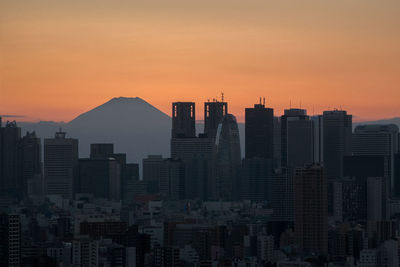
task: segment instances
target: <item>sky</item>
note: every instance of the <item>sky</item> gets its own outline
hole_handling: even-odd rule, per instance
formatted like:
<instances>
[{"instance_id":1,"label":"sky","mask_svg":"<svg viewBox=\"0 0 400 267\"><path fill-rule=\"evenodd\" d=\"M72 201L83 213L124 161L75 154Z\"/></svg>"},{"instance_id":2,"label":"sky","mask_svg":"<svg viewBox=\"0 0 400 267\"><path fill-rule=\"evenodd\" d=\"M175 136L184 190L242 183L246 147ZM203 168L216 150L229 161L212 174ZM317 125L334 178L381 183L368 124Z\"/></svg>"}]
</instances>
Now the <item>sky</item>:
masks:
<instances>
[{"instance_id":1,"label":"sky","mask_svg":"<svg viewBox=\"0 0 400 267\"><path fill-rule=\"evenodd\" d=\"M260 96L266 97L266 105L275 109L275 114L280 115L286 107L305 107L310 115L335 108L348 110L359 121L400 116L400 0L338 0L334 1L314 0L205 0L199 1L177 0L149 0L145 1L125 0L0 0L0 114L18 115L29 121L50 120L66 122L114 97L140 97L170 115L172 101L196 101L198 119L202 119L203 101L220 97L222 91L229 104L228 111L237 116L239 121L244 121L244 109L258 102Z\"/></svg>"}]
</instances>

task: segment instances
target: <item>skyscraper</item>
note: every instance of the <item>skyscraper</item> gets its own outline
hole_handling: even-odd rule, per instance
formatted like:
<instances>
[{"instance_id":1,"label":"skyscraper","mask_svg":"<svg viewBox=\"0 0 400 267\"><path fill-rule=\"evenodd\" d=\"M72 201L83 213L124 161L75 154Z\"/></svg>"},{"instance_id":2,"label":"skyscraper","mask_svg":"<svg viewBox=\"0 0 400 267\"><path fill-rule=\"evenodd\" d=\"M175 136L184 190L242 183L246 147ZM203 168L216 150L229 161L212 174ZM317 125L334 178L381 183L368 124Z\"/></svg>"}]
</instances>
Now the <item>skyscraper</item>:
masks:
<instances>
[{"instance_id":1,"label":"skyscraper","mask_svg":"<svg viewBox=\"0 0 400 267\"><path fill-rule=\"evenodd\" d=\"M21 230L20 219L19 215L15 214L0 214L0 236L1 240L0 245L0 265L3 266L13 267L17 267L21 266Z\"/></svg>"},{"instance_id":2,"label":"skyscraper","mask_svg":"<svg viewBox=\"0 0 400 267\"><path fill-rule=\"evenodd\" d=\"M92 158L90 159L79 159L79 163L78 188L78 193L91 193L94 197L99 198L103 198L115 201L119 201L121 198L121 166L118 161L113 158Z\"/></svg>"},{"instance_id":3,"label":"skyscraper","mask_svg":"<svg viewBox=\"0 0 400 267\"><path fill-rule=\"evenodd\" d=\"M260 103L261 104L255 104L253 108L245 108L245 156L247 159L255 157L270 159L273 160L274 142L274 117L272 108L265 108L265 105Z\"/></svg>"},{"instance_id":4,"label":"skyscraper","mask_svg":"<svg viewBox=\"0 0 400 267\"><path fill-rule=\"evenodd\" d=\"M204 105L204 132L207 136L211 138L215 138L216 136L218 126L221 122L223 118L227 113L228 111L228 107L226 102L213 101L211 102L205 102Z\"/></svg>"},{"instance_id":5,"label":"skyscraper","mask_svg":"<svg viewBox=\"0 0 400 267\"><path fill-rule=\"evenodd\" d=\"M346 179L342 181L343 187L343 215L345 219L352 220L368 220L368 203L371 203L368 196L368 191L373 194L375 200L377 199L376 196L380 195L381 199L378 204L381 205L381 217L386 218L388 213L387 206L387 200L388 194L386 186L389 174L386 156L365 156L345 156L343 162L343 175ZM380 184L379 188L373 189L374 184ZM372 178L379 178L379 180L375 180ZM369 185L368 184L368 179L370 178ZM379 193L375 190L381 191Z\"/></svg>"},{"instance_id":6,"label":"skyscraper","mask_svg":"<svg viewBox=\"0 0 400 267\"><path fill-rule=\"evenodd\" d=\"M40 193L42 185L42 177L41 150L41 140L36 136L35 132L27 132L25 136L20 140L19 145L19 158L21 169L21 188L23 196L27 196L28 191L32 193Z\"/></svg>"},{"instance_id":7,"label":"skyscraper","mask_svg":"<svg viewBox=\"0 0 400 267\"><path fill-rule=\"evenodd\" d=\"M293 176L289 174L287 168L282 168L277 170L276 170L272 177L271 182L271 206L273 210L272 220L280 222L293 222L294 218L294 212L293 207L294 203L293 184Z\"/></svg>"},{"instance_id":8,"label":"skyscraper","mask_svg":"<svg viewBox=\"0 0 400 267\"><path fill-rule=\"evenodd\" d=\"M242 171L240 184L241 196L242 199L249 200L257 202L266 201L270 200L271 196L271 180L273 176L273 168L271 159L261 158L247 158L243 159L242 166Z\"/></svg>"},{"instance_id":9,"label":"skyscraper","mask_svg":"<svg viewBox=\"0 0 400 267\"><path fill-rule=\"evenodd\" d=\"M225 200L239 199L239 175L241 164L241 159L240 140L238 127L235 116L231 114L226 114L223 118L218 127L216 138L216 188L217 198Z\"/></svg>"},{"instance_id":10,"label":"skyscraper","mask_svg":"<svg viewBox=\"0 0 400 267\"><path fill-rule=\"evenodd\" d=\"M205 200L215 198L215 138L211 138L204 134L200 134L198 138L195 134L195 104L192 102L176 102L172 104L172 125L171 148L171 158L176 159L181 159L185 166L186 175L185 176L185 193L187 198Z\"/></svg>"},{"instance_id":11,"label":"skyscraper","mask_svg":"<svg viewBox=\"0 0 400 267\"><path fill-rule=\"evenodd\" d=\"M300 250L305 253L313 253L326 255L328 251L327 228L328 224L327 219L327 182L324 173L323 167L319 165L309 165L303 168L299 168L295 170L294 185L294 190L295 200L294 205L295 209L295 231L296 237Z\"/></svg>"},{"instance_id":12,"label":"skyscraper","mask_svg":"<svg viewBox=\"0 0 400 267\"><path fill-rule=\"evenodd\" d=\"M5 127L0 127L0 190L2 195L6 195L14 197L18 197L20 196L19 192L21 191L21 174L20 172L21 168L18 155L18 147L21 136L21 128L17 127L16 122L14 121L12 122L7 122Z\"/></svg>"},{"instance_id":13,"label":"skyscraper","mask_svg":"<svg viewBox=\"0 0 400 267\"><path fill-rule=\"evenodd\" d=\"M398 138L399 130L398 126L393 124L387 125L360 125L356 127L352 136L352 149L353 155L371 155L384 156L387 161L389 179L388 184L390 191L394 196L394 156L398 151L398 145L399 141Z\"/></svg>"},{"instance_id":14,"label":"skyscraper","mask_svg":"<svg viewBox=\"0 0 400 267\"><path fill-rule=\"evenodd\" d=\"M328 179L339 179L342 177L343 169L343 157L351 155L352 127L352 115L348 115L346 111L339 110L323 111L323 161L326 174Z\"/></svg>"},{"instance_id":15,"label":"skyscraper","mask_svg":"<svg viewBox=\"0 0 400 267\"><path fill-rule=\"evenodd\" d=\"M173 159L164 159L159 170L159 182L160 194L165 197L172 200L177 200L185 198L185 164L181 160Z\"/></svg>"},{"instance_id":16,"label":"skyscraper","mask_svg":"<svg viewBox=\"0 0 400 267\"><path fill-rule=\"evenodd\" d=\"M159 187L160 177L160 170L164 160L161 155L150 155L146 158L142 160L143 164L142 163L143 169L143 181L147 182L149 187L149 193L158 193L160 189Z\"/></svg>"},{"instance_id":17,"label":"skyscraper","mask_svg":"<svg viewBox=\"0 0 400 267\"><path fill-rule=\"evenodd\" d=\"M289 109L284 111L284 114L281 118L281 145L282 167L287 167L291 170L298 167L302 167L313 162L313 133L312 122L304 109Z\"/></svg>"},{"instance_id":18,"label":"skyscraper","mask_svg":"<svg viewBox=\"0 0 400 267\"><path fill-rule=\"evenodd\" d=\"M172 105L172 138L180 138L184 137L188 138L192 138L196 136L195 125L195 102L174 102Z\"/></svg>"},{"instance_id":19,"label":"skyscraper","mask_svg":"<svg viewBox=\"0 0 400 267\"><path fill-rule=\"evenodd\" d=\"M97 143L95 144L90 144L90 158L103 158L110 157L113 153L114 155L114 145L110 143Z\"/></svg>"},{"instance_id":20,"label":"skyscraper","mask_svg":"<svg viewBox=\"0 0 400 267\"><path fill-rule=\"evenodd\" d=\"M55 194L70 199L73 197L75 180L77 178L78 164L78 139L66 138L66 133L60 131L55 134L55 138L44 139L44 170L45 192L46 194L51 195Z\"/></svg>"},{"instance_id":21,"label":"skyscraper","mask_svg":"<svg viewBox=\"0 0 400 267\"><path fill-rule=\"evenodd\" d=\"M313 129L313 162L316 163L322 163L323 161L323 150L324 152L323 143L323 116L321 115L315 115L317 116L312 116L311 119L313 123L312 125Z\"/></svg>"},{"instance_id":22,"label":"skyscraper","mask_svg":"<svg viewBox=\"0 0 400 267\"><path fill-rule=\"evenodd\" d=\"M185 188L186 198L191 199L199 199L204 200L213 199L215 196L215 170L216 154L215 139L200 135L202 136L195 138L171 138L171 158L176 159L181 159L185 166L186 173L185 178Z\"/></svg>"}]
</instances>

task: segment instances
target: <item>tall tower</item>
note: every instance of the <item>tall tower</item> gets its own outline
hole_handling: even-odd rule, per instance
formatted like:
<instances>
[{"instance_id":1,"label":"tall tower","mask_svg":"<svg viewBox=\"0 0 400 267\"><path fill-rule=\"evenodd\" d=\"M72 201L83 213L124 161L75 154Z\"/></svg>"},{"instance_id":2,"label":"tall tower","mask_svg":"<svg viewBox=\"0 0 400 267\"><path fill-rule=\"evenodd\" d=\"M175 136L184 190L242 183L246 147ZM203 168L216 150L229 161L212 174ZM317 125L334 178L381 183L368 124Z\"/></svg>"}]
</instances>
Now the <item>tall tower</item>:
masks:
<instances>
[{"instance_id":1,"label":"tall tower","mask_svg":"<svg viewBox=\"0 0 400 267\"><path fill-rule=\"evenodd\" d=\"M347 111L335 110L323 112L323 161L326 173L328 179L339 179L343 173L343 160L344 156L351 156L352 126L352 115L347 115Z\"/></svg>"},{"instance_id":2,"label":"tall tower","mask_svg":"<svg viewBox=\"0 0 400 267\"><path fill-rule=\"evenodd\" d=\"M238 127L235 116L227 114L219 125L218 128L216 140L216 147L217 151L216 158L216 186L217 198L225 200L233 200L239 198L239 177L241 162L240 140Z\"/></svg>"},{"instance_id":3,"label":"tall tower","mask_svg":"<svg viewBox=\"0 0 400 267\"><path fill-rule=\"evenodd\" d=\"M300 249L306 253L327 254L327 248L328 244L327 235L327 228L328 224L327 219L327 184L323 169L320 165L309 165L303 168L296 169L294 181L294 191L295 199L294 203L295 211L295 228L296 238Z\"/></svg>"},{"instance_id":4,"label":"tall tower","mask_svg":"<svg viewBox=\"0 0 400 267\"><path fill-rule=\"evenodd\" d=\"M36 136L35 132L27 132L25 136L20 140L19 147L19 162L20 160L22 174L21 175L21 189L24 196L26 196L30 192L41 193L42 172L41 170L42 166L41 159L41 140Z\"/></svg>"},{"instance_id":5,"label":"tall tower","mask_svg":"<svg viewBox=\"0 0 400 267\"><path fill-rule=\"evenodd\" d=\"M260 103L261 104L255 104L253 108L245 108L245 158L252 158L256 157L260 158L273 159L274 141L274 123L273 108L265 108L265 105Z\"/></svg>"},{"instance_id":6,"label":"tall tower","mask_svg":"<svg viewBox=\"0 0 400 267\"><path fill-rule=\"evenodd\" d=\"M78 139L66 138L66 133L60 131L55 134L55 138L44 139L44 169L45 189L45 193L49 195L55 194L70 199L73 197L74 183L77 176L78 162Z\"/></svg>"},{"instance_id":7,"label":"tall tower","mask_svg":"<svg viewBox=\"0 0 400 267\"><path fill-rule=\"evenodd\" d=\"M21 183L20 169L20 165L18 159L18 146L21 136L21 128L17 127L16 122L14 121L12 122L7 122L5 127L0 127L0 188L1 194L11 195L11 196L15 197L19 195Z\"/></svg>"},{"instance_id":8,"label":"tall tower","mask_svg":"<svg viewBox=\"0 0 400 267\"><path fill-rule=\"evenodd\" d=\"M2 266L17 267L21 266L21 230L20 219L19 215L15 214L0 214L0 236L1 240L0 251L0 265Z\"/></svg>"},{"instance_id":9,"label":"tall tower","mask_svg":"<svg viewBox=\"0 0 400 267\"><path fill-rule=\"evenodd\" d=\"M195 102L174 102L172 105L172 138L188 138L196 136L195 125Z\"/></svg>"},{"instance_id":10,"label":"tall tower","mask_svg":"<svg viewBox=\"0 0 400 267\"><path fill-rule=\"evenodd\" d=\"M386 163L388 167L388 172L389 179L388 184L390 191L394 197L394 195L400 196L400 192L395 192L394 189L395 182L394 177L394 155L398 153L398 138L399 130L398 126L393 124L387 125L360 125L356 127L352 136L352 149L353 155L357 155L374 156L374 155L385 156Z\"/></svg>"},{"instance_id":11,"label":"tall tower","mask_svg":"<svg viewBox=\"0 0 400 267\"><path fill-rule=\"evenodd\" d=\"M210 102L210 101L204 103L204 133L208 135L207 136L211 138L215 138L216 136L218 126L222 121L223 117L227 114L228 110L227 102L222 102L216 101Z\"/></svg>"},{"instance_id":12,"label":"tall tower","mask_svg":"<svg viewBox=\"0 0 400 267\"><path fill-rule=\"evenodd\" d=\"M281 162L283 167L287 167L291 169L302 167L306 164L309 164L313 162L313 135L312 122L309 118L305 109L287 109L281 117L281 156L282 160Z\"/></svg>"}]
</instances>

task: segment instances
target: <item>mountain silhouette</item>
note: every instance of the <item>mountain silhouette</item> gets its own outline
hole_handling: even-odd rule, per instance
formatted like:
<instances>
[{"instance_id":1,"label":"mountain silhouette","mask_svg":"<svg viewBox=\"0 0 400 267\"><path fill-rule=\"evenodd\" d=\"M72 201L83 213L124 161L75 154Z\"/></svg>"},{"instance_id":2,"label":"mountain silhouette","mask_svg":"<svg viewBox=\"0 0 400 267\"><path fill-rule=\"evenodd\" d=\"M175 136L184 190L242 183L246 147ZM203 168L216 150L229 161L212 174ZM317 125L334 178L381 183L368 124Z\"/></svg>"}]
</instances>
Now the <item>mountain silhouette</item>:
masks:
<instances>
[{"instance_id":1,"label":"mountain silhouette","mask_svg":"<svg viewBox=\"0 0 400 267\"><path fill-rule=\"evenodd\" d=\"M68 123L45 122L33 123L18 123L23 129L23 133L26 131L35 131L39 137L44 138L53 137L55 132L61 127L67 134L67 137L75 138L79 138L79 151L80 157L89 157L90 143L113 143L115 153L126 153L128 162L132 162L141 163L142 159L146 157L150 154L159 154L166 157L169 156L169 150L171 122L171 118L144 100L138 97L133 98L123 97L114 98L103 104L93 109L78 116Z\"/></svg>"}]
</instances>

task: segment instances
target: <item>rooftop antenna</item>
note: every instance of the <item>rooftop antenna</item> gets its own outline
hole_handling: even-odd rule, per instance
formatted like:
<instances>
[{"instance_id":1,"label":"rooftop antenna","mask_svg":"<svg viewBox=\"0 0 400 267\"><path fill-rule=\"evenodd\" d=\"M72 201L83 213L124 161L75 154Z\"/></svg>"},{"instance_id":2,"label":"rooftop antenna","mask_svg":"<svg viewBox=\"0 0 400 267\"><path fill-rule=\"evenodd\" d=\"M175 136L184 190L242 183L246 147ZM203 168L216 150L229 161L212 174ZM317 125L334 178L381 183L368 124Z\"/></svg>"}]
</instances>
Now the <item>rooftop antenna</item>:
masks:
<instances>
[{"instance_id":1,"label":"rooftop antenna","mask_svg":"<svg viewBox=\"0 0 400 267\"><path fill-rule=\"evenodd\" d=\"M264 96L263 101L264 107L265 105L265 98Z\"/></svg>"},{"instance_id":2,"label":"rooftop antenna","mask_svg":"<svg viewBox=\"0 0 400 267\"><path fill-rule=\"evenodd\" d=\"M260 95L259 102L260 106L262 102L262 97Z\"/></svg>"},{"instance_id":3,"label":"rooftop antenna","mask_svg":"<svg viewBox=\"0 0 400 267\"><path fill-rule=\"evenodd\" d=\"M224 102L224 94L225 93L221 92L221 101Z\"/></svg>"}]
</instances>

